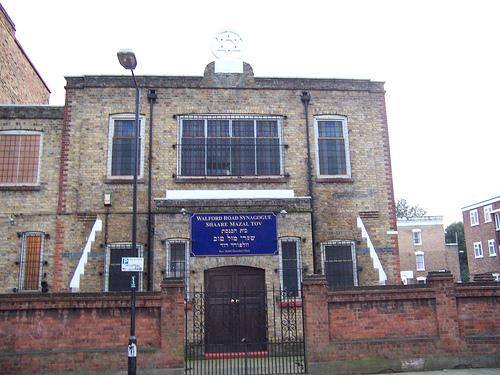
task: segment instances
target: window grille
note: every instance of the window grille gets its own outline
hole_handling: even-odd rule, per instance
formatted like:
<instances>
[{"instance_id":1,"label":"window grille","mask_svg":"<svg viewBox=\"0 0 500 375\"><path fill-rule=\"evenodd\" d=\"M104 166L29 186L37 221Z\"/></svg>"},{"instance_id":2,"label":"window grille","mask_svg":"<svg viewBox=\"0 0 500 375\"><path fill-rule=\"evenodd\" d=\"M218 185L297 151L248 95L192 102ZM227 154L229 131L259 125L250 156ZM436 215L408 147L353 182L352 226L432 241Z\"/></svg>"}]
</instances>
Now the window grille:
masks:
<instances>
[{"instance_id":1,"label":"window grille","mask_svg":"<svg viewBox=\"0 0 500 375\"><path fill-rule=\"evenodd\" d=\"M6 131L0 133L0 184L27 184L31 185L39 183L39 169L40 157L41 135L40 133L24 131Z\"/></svg>"},{"instance_id":2,"label":"window grille","mask_svg":"<svg viewBox=\"0 0 500 375\"><path fill-rule=\"evenodd\" d=\"M41 285L40 280L41 276L43 249L44 233L38 232L28 232L23 234L22 238L20 264L19 290L28 291L39 290Z\"/></svg>"},{"instance_id":3,"label":"window grille","mask_svg":"<svg viewBox=\"0 0 500 375\"><path fill-rule=\"evenodd\" d=\"M323 270L327 280L329 287L336 287L357 286L357 281L356 262L354 244L352 241L335 241L322 245Z\"/></svg>"},{"instance_id":4,"label":"window grille","mask_svg":"<svg viewBox=\"0 0 500 375\"><path fill-rule=\"evenodd\" d=\"M189 249L187 240L168 240L166 244L167 246L167 253L166 276L168 278L180 278L184 280L186 293L188 289L189 269L189 265L188 261L189 257Z\"/></svg>"},{"instance_id":5,"label":"window grille","mask_svg":"<svg viewBox=\"0 0 500 375\"><path fill-rule=\"evenodd\" d=\"M300 297L301 268L301 261L299 243L299 239L281 239L281 252L280 256L281 272L282 291L286 297Z\"/></svg>"},{"instance_id":6,"label":"window grille","mask_svg":"<svg viewBox=\"0 0 500 375\"><path fill-rule=\"evenodd\" d=\"M135 251L132 249L132 245L129 243L114 243L107 246L105 267L105 291L130 291L131 272L121 272L121 265L122 257L142 257L143 253L142 245L138 244ZM142 291L142 273L136 272L138 283L138 290Z\"/></svg>"},{"instance_id":7,"label":"window grille","mask_svg":"<svg viewBox=\"0 0 500 375\"><path fill-rule=\"evenodd\" d=\"M180 131L178 148L178 171L180 176L276 176L283 175L283 151L280 117L246 116L181 116L180 121Z\"/></svg>"}]
</instances>

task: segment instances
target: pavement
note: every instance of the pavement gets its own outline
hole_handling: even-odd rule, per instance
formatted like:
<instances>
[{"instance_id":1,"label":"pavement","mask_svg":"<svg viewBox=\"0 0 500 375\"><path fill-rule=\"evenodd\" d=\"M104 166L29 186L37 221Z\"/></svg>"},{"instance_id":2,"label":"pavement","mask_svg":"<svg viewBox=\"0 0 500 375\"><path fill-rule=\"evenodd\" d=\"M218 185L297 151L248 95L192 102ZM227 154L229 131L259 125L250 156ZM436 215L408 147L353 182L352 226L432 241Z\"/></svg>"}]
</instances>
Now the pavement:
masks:
<instances>
[{"instance_id":1,"label":"pavement","mask_svg":"<svg viewBox=\"0 0 500 375\"><path fill-rule=\"evenodd\" d=\"M500 368L482 368L480 369L448 369L437 371L432 371L410 372L383 374L384 375L393 375L397 374L412 375L444 375L442 374L449 375L500 375Z\"/></svg>"}]
</instances>

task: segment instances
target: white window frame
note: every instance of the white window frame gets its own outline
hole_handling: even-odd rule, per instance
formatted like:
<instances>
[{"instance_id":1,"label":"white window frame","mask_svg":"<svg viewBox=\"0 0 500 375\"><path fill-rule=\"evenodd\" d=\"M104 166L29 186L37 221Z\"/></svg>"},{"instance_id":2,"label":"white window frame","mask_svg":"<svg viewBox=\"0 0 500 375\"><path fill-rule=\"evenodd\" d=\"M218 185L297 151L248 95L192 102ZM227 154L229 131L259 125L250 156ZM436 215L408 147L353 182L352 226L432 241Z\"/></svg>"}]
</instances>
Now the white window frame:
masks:
<instances>
[{"instance_id":1,"label":"white window frame","mask_svg":"<svg viewBox=\"0 0 500 375\"><path fill-rule=\"evenodd\" d=\"M469 211L470 219L470 223L471 227L474 226L479 225L479 219L478 210L476 209Z\"/></svg>"},{"instance_id":2,"label":"white window frame","mask_svg":"<svg viewBox=\"0 0 500 375\"><path fill-rule=\"evenodd\" d=\"M211 114L197 114L195 115L187 115L177 116L178 123L177 144L179 145L177 153L177 171L176 176L180 178L192 179L209 178L243 178L260 178L264 177L273 178L281 177L285 175L284 164L283 129L283 116L230 114L221 114L217 115ZM214 119L219 120L227 120L230 122L229 127L229 139L232 139L233 130L232 123L233 120L248 120L254 121L254 139L257 139L257 121L273 120L277 121L279 144L279 155L280 171L279 175L263 175L259 174L249 175L207 175L207 153L205 153L205 173L203 176L181 175L182 159L182 146L183 120L200 120L204 121L204 138L206 147L208 136L208 127L207 122ZM255 163L257 163L257 158L255 154Z\"/></svg>"},{"instance_id":3,"label":"white window frame","mask_svg":"<svg viewBox=\"0 0 500 375\"><path fill-rule=\"evenodd\" d=\"M426 282L427 277L425 276L420 276L416 278L417 285L418 284L422 285L418 282L420 281L424 281L424 285Z\"/></svg>"},{"instance_id":4,"label":"white window frame","mask_svg":"<svg viewBox=\"0 0 500 375\"><path fill-rule=\"evenodd\" d=\"M348 128L347 117L338 115L322 115L314 117L315 158L316 163L317 175L318 178L351 178L351 165L350 154L349 141ZM336 175L327 175L321 174L320 168L319 153L319 141L318 122L322 121L342 121L344 144L345 153L346 169L346 174Z\"/></svg>"},{"instance_id":5,"label":"white window frame","mask_svg":"<svg viewBox=\"0 0 500 375\"><path fill-rule=\"evenodd\" d=\"M333 240L321 243L321 270L322 274L326 277L325 268L325 261L326 257L325 254L325 250L326 246L332 246L330 245L337 246L345 245L350 242L353 264L353 274L354 286L358 286L357 260L356 255L356 250L354 241L344 240Z\"/></svg>"},{"instance_id":6,"label":"white window frame","mask_svg":"<svg viewBox=\"0 0 500 375\"><path fill-rule=\"evenodd\" d=\"M421 246L422 244L422 233L421 229L412 229L412 237L413 245L417 246ZM416 242L415 239L415 234L417 234L418 232L418 236L419 242Z\"/></svg>"},{"instance_id":7,"label":"white window frame","mask_svg":"<svg viewBox=\"0 0 500 375\"><path fill-rule=\"evenodd\" d=\"M111 247L129 246L129 247L133 246L131 242L114 242L112 243L108 243L106 247L105 255L104 270L103 280L104 286L104 292L109 292L109 275L110 255ZM137 272L138 276L138 286L137 291L140 292L143 290L143 272ZM143 257L143 245L137 243L138 257Z\"/></svg>"},{"instance_id":8,"label":"white window frame","mask_svg":"<svg viewBox=\"0 0 500 375\"><path fill-rule=\"evenodd\" d=\"M41 171L41 167L43 147L43 135L44 135L42 131L22 130L0 130L0 135L36 135L40 136L38 156L37 178L35 183L18 182L14 183L0 183L0 186L39 186L40 184Z\"/></svg>"},{"instance_id":9,"label":"white window frame","mask_svg":"<svg viewBox=\"0 0 500 375\"><path fill-rule=\"evenodd\" d=\"M498 232L500 229L500 212L496 212L495 215L495 228Z\"/></svg>"},{"instance_id":10,"label":"white window frame","mask_svg":"<svg viewBox=\"0 0 500 375\"><path fill-rule=\"evenodd\" d=\"M495 239L492 239L488 240L488 248L489 256L492 257L496 256L497 254L496 250L496 246Z\"/></svg>"},{"instance_id":11,"label":"white window frame","mask_svg":"<svg viewBox=\"0 0 500 375\"><path fill-rule=\"evenodd\" d=\"M491 215L491 211L493 211L493 207L492 205L488 205L483 208L484 218L484 223L490 223L492 220Z\"/></svg>"},{"instance_id":12,"label":"white window frame","mask_svg":"<svg viewBox=\"0 0 500 375\"><path fill-rule=\"evenodd\" d=\"M295 298L302 298L301 292L302 272L301 246L301 242L300 238L296 237L280 237L279 240L279 266L280 284L282 292L284 289L283 273L282 254L282 242L296 242L297 270L297 274L298 296Z\"/></svg>"},{"instance_id":13,"label":"white window frame","mask_svg":"<svg viewBox=\"0 0 500 375\"><path fill-rule=\"evenodd\" d=\"M40 231L28 231L21 234L21 247L19 259L19 264L18 291L23 292L41 291L43 259L45 233ZM40 259L38 281L38 289L23 289L24 279L24 261L26 254L26 239L30 236L37 236L41 237Z\"/></svg>"},{"instance_id":14,"label":"white window frame","mask_svg":"<svg viewBox=\"0 0 500 375\"><path fill-rule=\"evenodd\" d=\"M416 270L419 271L425 271L425 253L422 251L416 251L415 254L416 266ZM420 255L422 258L422 267L419 268L419 264L418 259ZM418 276L417 279L418 281Z\"/></svg>"},{"instance_id":15,"label":"white window frame","mask_svg":"<svg viewBox=\"0 0 500 375\"><path fill-rule=\"evenodd\" d=\"M404 285L408 285L408 280L412 279L414 278L414 274L412 270L408 270L406 271L400 271L400 274L402 282Z\"/></svg>"},{"instance_id":16,"label":"white window frame","mask_svg":"<svg viewBox=\"0 0 500 375\"><path fill-rule=\"evenodd\" d=\"M165 240L166 257L165 270L165 274L168 278L170 268L171 256L171 243L185 243L185 273L184 277L185 285L185 293L189 292L189 284L190 262L190 241L185 238L173 238Z\"/></svg>"},{"instance_id":17,"label":"white window frame","mask_svg":"<svg viewBox=\"0 0 500 375\"><path fill-rule=\"evenodd\" d=\"M475 258L483 258L484 256L483 250L482 247L482 242L474 242L473 245L474 254Z\"/></svg>"},{"instance_id":18,"label":"white window frame","mask_svg":"<svg viewBox=\"0 0 500 375\"><path fill-rule=\"evenodd\" d=\"M108 136L108 144L107 169L106 175L108 179L116 179L120 180L129 179L133 179L133 175L112 175L112 162L113 146L114 126L114 122L118 120L135 120L135 114L116 114L109 117ZM144 165L145 143L145 116L139 116L140 128L140 162L138 179L142 179L144 175Z\"/></svg>"}]
</instances>

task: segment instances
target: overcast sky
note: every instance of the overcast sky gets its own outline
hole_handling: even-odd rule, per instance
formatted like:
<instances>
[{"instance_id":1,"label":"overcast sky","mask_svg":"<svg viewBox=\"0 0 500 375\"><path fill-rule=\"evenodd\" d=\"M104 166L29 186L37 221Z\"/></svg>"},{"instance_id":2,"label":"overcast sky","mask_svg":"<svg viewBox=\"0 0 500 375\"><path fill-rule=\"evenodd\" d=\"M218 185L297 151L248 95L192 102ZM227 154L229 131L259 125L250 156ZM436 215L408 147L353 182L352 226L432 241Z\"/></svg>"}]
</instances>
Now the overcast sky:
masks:
<instances>
[{"instance_id":1,"label":"overcast sky","mask_svg":"<svg viewBox=\"0 0 500 375\"><path fill-rule=\"evenodd\" d=\"M16 36L52 91L50 104L64 104L64 75L126 74L116 60L116 51L123 48L133 48L138 58L137 75L202 75L205 65L213 59L210 50L211 39L217 32L228 28L238 31L246 43L245 60L251 64L256 76L354 78L385 81L395 194L427 209L429 214L445 216L445 223L461 219L460 207L500 195L500 127L498 114L500 93L500 1L421 1L311 1L145 1L110 1L0 0L16 25Z\"/></svg>"}]
</instances>

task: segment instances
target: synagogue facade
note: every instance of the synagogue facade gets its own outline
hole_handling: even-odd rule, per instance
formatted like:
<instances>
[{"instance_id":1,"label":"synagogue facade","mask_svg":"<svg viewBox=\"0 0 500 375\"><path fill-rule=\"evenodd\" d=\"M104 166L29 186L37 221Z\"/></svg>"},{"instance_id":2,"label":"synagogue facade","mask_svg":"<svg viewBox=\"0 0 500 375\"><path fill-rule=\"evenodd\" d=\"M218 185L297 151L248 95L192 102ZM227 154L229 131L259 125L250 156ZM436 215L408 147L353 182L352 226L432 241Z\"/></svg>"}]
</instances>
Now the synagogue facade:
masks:
<instances>
[{"instance_id":1,"label":"synagogue facade","mask_svg":"<svg viewBox=\"0 0 500 375\"><path fill-rule=\"evenodd\" d=\"M400 283L400 274L384 84L362 79L255 78L252 67L245 63L241 73L219 72L211 62L202 76L140 76L140 159L138 189L138 248L131 248L132 165L134 125L134 85L130 76L87 76L67 77L65 106L0 106L0 197L3 224L0 228L0 292L45 291L83 291L88 292L129 290L129 275L119 269L122 256L144 256L145 268L139 279L139 290L159 290L163 278L183 278L189 291L200 287L209 290L276 287L298 298L302 279L306 274L325 274L330 287Z\"/></svg>"}]
</instances>

